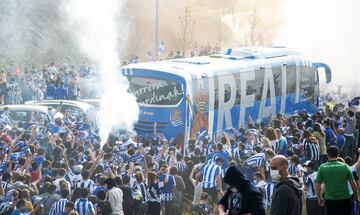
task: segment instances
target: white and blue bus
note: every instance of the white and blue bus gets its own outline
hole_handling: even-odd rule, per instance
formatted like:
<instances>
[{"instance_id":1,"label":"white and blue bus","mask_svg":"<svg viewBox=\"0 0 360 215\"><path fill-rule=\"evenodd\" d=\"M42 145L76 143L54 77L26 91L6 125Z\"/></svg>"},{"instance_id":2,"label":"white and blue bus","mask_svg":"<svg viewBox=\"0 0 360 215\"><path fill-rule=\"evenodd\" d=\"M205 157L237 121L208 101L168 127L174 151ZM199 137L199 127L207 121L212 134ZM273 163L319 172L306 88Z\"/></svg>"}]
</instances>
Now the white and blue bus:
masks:
<instances>
[{"instance_id":1,"label":"white and blue bus","mask_svg":"<svg viewBox=\"0 0 360 215\"><path fill-rule=\"evenodd\" d=\"M133 64L122 68L122 73L129 79L129 91L135 95L140 108L139 120L135 125L135 129L138 135L151 136L155 133L162 134L169 139L174 137L180 143L192 137L198 137L207 134L211 136L226 130L243 126L250 118L255 121L260 121L280 113L287 115L292 114L298 110L305 110L309 113L315 113L318 107L319 87L319 81L318 68L322 67L325 71L327 84L331 81L331 69L325 64L312 62L291 49L283 48L270 48L252 49L243 48L239 49L229 49L225 53L212 56Z\"/></svg>"}]
</instances>

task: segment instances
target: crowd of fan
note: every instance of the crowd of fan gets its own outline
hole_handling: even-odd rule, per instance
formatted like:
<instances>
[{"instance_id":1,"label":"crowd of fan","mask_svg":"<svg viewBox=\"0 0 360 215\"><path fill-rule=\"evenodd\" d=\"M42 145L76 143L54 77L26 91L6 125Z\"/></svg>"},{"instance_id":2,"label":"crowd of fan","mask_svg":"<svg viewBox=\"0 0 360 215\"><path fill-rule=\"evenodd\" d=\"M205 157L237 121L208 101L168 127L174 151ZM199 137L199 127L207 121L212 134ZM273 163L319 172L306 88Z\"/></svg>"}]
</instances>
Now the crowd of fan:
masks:
<instances>
[{"instance_id":1,"label":"crowd of fan","mask_svg":"<svg viewBox=\"0 0 360 215\"><path fill-rule=\"evenodd\" d=\"M30 68L18 68L14 66L3 67L0 72L0 104L21 104L27 101L33 100L54 99L71 99L73 100L81 98L90 98L94 97L96 93L87 86L84 86L87 79L91 78L94 73L95 68L94 68L83 63L77 68L74 66L64 65L60 67L56 67L54 63L50 63L39 67L33 66Z\"/></svg>"},{"instance_id":2,"label":"crowd of fan","mask_svg":"<svg viewBox=\"0 0 360 215\"><path fill-rule=\"evenodd\" d=\"M326 149L330 146L338 146L347 165L353 165L357 156L358 138L360 126L360 113L349 110L343 110L343 106L327 104L324 111L310 116L304 111L300 111L296 116L286 117L280 114L271 118L270 122L255 123L250 121L246 128L234 129L223 133L212 139L208 136L203 139L189 139L186 147L172 139L168 140L162 136L147 138L128 135L112 136L101 146L101 140L92 132L91 120L86 117L80 122L75 121L67 112L62 119L56 118L49 112L47 119L36 118L30 123L20 123L14 126L7 110L1 115L0 154L1 167L0 206L0 214L78 214L82 215L101 214L161 214L182 214L185 210L197 214L211 214L217 211L218 199L232 191L224 185L230 180L225 173L229 167L238 166L242 172L262 193L262 207L269 209L276 207L272 204L271 197L277 186L270 173L270 160L276 155L283 155L287 157L289 166L288 170L290 175L299 178L298 182L303 184L307 199L316 199L314 175L320 164L326 162ZM358 162L352 170L357 171ZM187 207L191 203L192 207Z\"/></svg>"},{"instance_id":3,"label":"crowd of fan","mask_svg":"<svg viewBox=\"0 0 360 215\"><path fill-rule=\"evenodd\" d=\"M101 214L124 214L128 215L161 214L183 214L184 210L197 214L211 214L217 212L219 200L224 209L229 209L224 199L234 189L225 185L235 177L226 171L231 167L237 166L246 177L242 180L251 182L262 194L262 207L274 212L285 205L272 205L272 196L277 188L277 182L271 174L270 161L275 155L284 155L288 160L288 173L298 179L299 186L306 192L308 215L314 210L322 210L319 205L309 204L319 199L315 190L316 172L320 165L327 161L327 149L331 146L335 146L341 151L339 159L351 167L354 177L357 181L357 171L360 167L360 162L356 162L359 144L360 114L351 108L344 110L344 105L327 103L321 111L311 116L303 110L296 115L286 117L280 114L272 118L267 122L255 123L250 120L246 127L227 131L212 138L208 136L202 139L190 139L185 146L174 139L167 140L164 136L148 137L138 137L130 135L111 135L103 145L96 133L92 120L85 115L80 121L65 111L63 118L57 118L50 108L46 119L36 117L30 122L22 122L17 125L13 124L7 108L0 118L0 172L1 176L0 197L0 214L78 214L82 215ZM40 69L33 68L22 72L14 68L0 72L1 101L5 104L21 103L28 100L40 99L78 99L81 94L91 95L94 93L82 90L80 95L79 80L87 78L91 73L91 69L83 64L77 71L74 67L64 66L58 70L53 63ZM242 205L243 211L248 206ZM351 188L348 193L353 194Z\"/></svg>"},{"instance_id":4,"label":"crowd of fan","mask_svg":"<svg viewBox=\"0 0 360 215\"><path fill-rule=\"evenodd\" d=\"M209 42L205 45L201 45L200 47L196 46L189 51L189 53L184 52L171 50L165 56L165 53L159 51L159 60L169 60L181 58L190 57L208 56L214 54L219 54L221 50L219 45L217 44L213 46L211 46ZM124 65L136 63L138 63L142 61L146 62L154 61L155 59L152 53L147 51L146 55L143 60L141 60L139 56L135 55L130 56L129 60L122 63Z\"/></svg>"}]
</instances>

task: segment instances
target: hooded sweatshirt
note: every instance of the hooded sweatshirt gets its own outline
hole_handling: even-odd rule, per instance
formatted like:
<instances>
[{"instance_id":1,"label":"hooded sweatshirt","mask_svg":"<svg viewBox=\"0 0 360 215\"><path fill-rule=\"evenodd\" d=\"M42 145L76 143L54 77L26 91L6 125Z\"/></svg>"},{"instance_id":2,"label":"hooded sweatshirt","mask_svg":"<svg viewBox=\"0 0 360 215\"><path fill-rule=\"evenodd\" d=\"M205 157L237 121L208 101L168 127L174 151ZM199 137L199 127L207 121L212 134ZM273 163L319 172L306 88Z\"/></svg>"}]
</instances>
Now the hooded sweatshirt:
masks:
<instances>
[{"instance_id":1,"label":"hooded sweatshirt","mask_svg":"<svg viewBox=\"0 0 360 215\"><path fill-rule=\"evenodd\" d=\"M287 177L279 182L276 186L276 190L273 196L272 204L271 208L270 215L302 215L302 196L303 194L302 185L298 177Z\"/></svg>"},{"instance_id":2,"label":"hooded sweatshirt","mask_svg":"<svg viewBox=\"0 0 360 215\"><path fill-rule=\"evenodd\" d=\"M224 206L226 211L228 211L228 215L238 215L251 213L253 215L265 215L265 211L262 199L262 196L258 188L249 181L246 177L240 170L238 167L229 167L225 174L224 181L227 184L237 189L237 192L234 192L230 189L227 190L225 194L220 201L219 205L220 204Z\"/></svg>"}]
</instances>

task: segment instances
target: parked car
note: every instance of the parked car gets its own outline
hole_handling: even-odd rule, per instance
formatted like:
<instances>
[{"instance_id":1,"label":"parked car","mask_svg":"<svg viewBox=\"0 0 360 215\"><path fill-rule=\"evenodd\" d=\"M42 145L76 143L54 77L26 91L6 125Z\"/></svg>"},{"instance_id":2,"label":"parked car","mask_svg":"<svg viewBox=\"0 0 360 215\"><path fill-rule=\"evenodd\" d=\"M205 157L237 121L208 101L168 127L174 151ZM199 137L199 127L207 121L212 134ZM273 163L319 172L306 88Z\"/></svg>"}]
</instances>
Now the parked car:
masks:
<instances>
[{"instance_id":1,"label":"parked car","mask_svg":"<svg viewBox=\"0 0 360 215\"><path fill-rule=\"evenodd\" d=\"M40 118L44 118L42 119L46 120L46 116L48 111L48 107L47 106L35 105L27 105L21 104L23 105L8 105L0 106L0 114L4 113L4 108L7 107L9 108L10 116L14 125L16 125L20 122L24 123L28 123L32 124L33 118L38 120ZM61 118L63 115L60 113L52 113L55 115Z\"/></svg>"},{"instance_id":2,"label":"parked car","mask_svg":"<svg viewBox=\"0 0 360 215\"><path fill-rule=\"evenodd\" d=\"M100 109L100 103L101 103L100 99L83 99L79 100L79 101L87 103L94 106L95 108Z\"/></svg>"},{"instance_id":3,"label":"parked car","mask_svg":"<svg viewBox=\"0 0 360 215\"><path fill-rule=\"evenodd\" d=\"M29 101L24 104L31 105L37 105L50 106L54 109L63 113L67 112L78 117L83 115L84 114L90 115L91 114L95 111L95 107L94 106L84 102L79 101L67 100L44 100L40 101Z\"/></svg>"}]
</instances>

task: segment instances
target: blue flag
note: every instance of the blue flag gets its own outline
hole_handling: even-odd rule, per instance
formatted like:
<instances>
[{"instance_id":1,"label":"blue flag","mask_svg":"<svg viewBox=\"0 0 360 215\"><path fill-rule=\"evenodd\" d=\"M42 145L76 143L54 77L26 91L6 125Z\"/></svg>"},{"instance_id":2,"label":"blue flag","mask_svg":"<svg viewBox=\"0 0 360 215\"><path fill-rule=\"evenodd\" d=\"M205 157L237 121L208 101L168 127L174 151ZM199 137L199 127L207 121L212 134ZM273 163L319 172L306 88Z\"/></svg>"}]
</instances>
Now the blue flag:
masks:
<instances>
[{"instance_id":1,"label":"blue flag","mask_svg":"<svg viewBox=\"0 0 360 215\"><path fill-rule=\"evenodd\" d=\"M51 123L48 124L48 131L53 134L55 133L59 133L60 129L60 127L56 125L56 124L51 122Z\"/></svg>"},{"instance_id":2,"label":"blue flag","mask_svg":"<svg viewBox=\"0 0 360 215\"><path fill-rule=\"evenodd\" d=\"M360 96L353 98L352 100L348 102L348 106L350 107L354 106L358 106L359 104Z\"/></svg>"}]
</instances>

